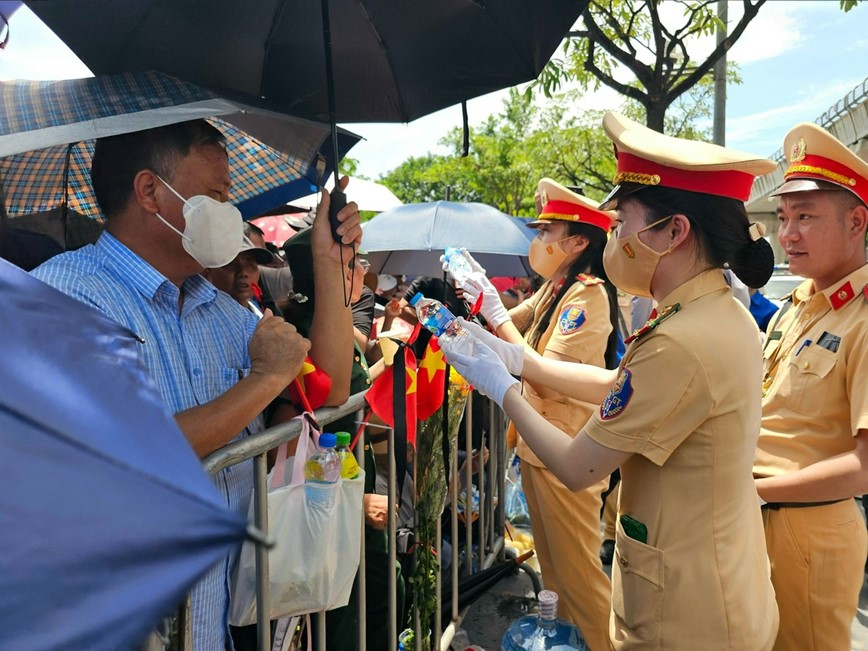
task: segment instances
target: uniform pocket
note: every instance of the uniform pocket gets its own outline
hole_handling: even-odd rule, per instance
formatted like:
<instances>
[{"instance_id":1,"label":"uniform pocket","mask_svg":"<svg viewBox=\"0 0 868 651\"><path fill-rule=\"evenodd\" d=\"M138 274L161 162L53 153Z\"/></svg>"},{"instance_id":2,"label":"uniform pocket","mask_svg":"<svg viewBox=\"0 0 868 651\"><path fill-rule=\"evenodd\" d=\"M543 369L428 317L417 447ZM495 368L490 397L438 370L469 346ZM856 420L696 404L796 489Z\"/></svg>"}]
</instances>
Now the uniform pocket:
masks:
<instances>
[{"instance_id":1,"label":"uniform pocket","mask_svg":"<svg viewBox=\"0 0 868 651\"><path fill-rule=\"evenodd\" d=\"M616 532L615 562L613 562L613 588L612 605L614 613L639 640L649 641L658 639L662 613L664 582L664 555L663 551L628 537L625 533L620 522L618 522Z\"/></svg>"},{"instance_id":2,"label":"uniform pocket","mask_svg":"<svg viewBox=\"0 0 868 651\"><path fill-rule=\"evenodd\" d=\"M798 355L793 355L789 360L784 381L781 386L781 395L786 397L786 403L792 409L803 414L814 414L820 411L825 401L829 386L829 382L823 381L832 370L837 362L836 354L814 344L802 349Z\"/></svg>"}]
</instances>

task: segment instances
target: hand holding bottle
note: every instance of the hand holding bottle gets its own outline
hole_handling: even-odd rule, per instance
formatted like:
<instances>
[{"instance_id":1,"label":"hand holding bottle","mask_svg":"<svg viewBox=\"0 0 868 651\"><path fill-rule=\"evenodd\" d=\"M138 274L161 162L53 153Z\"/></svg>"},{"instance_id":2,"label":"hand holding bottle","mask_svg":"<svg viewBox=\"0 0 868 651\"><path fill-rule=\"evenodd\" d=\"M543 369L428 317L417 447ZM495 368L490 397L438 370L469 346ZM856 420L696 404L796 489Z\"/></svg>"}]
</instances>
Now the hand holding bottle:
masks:
<instances>
[{"instance_id":1,"label":"hand holding bottle","mask_svg":"<svg viewBox=\"0 0 868 651\"><path fill-rule=\"evenodd\" d=\"M510 318L500 299L499 293L487 278L485 269L476 261L466 249L462 248L458 251L470 269L470 273L453 273L453 267L466 268L462 264L449 261L453 256L441 255L444 270L448 272L453 281L464 289L467 300L472 304L476 302L479 296L483 296L480 312L492 328L496 329Z\"/></svg>"},{"instance_id":2,"label":"hand holding bottle","mask_svg":"<svg viewBox=\"0 0 868 651\"><path fill-rule=\"evenodd\" d=\"M516 344L508 342L492 334L477 324L459 317L458 321L461 328L475 336L498 356L508 372L512 375L521 375L523 368L525 351L525 347L523 343Z\"/></svg>"},{"instance_id":3,"label":"hand holding bottle","mask_svg":"<svg viewBox=\"0 0 868 651\"><path fill-rule=\"evenodd\" d=\"M504 396L511 387L520 384L508 371L497 354L473 333L465 331L462 337L439 339L440 346L448 363L452 366L481 393L493 399L497 404L502 406Z\"/></svg>"}]
</instances>

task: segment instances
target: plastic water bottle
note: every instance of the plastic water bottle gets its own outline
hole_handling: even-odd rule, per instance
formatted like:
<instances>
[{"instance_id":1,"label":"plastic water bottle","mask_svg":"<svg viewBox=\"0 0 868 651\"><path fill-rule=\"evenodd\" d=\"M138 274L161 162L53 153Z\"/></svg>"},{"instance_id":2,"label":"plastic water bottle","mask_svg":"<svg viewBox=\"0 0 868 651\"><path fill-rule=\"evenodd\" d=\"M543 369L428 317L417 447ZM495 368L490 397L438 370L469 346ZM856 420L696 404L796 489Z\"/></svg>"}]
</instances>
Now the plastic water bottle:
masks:
<instances>
[{"instance_id":1,"label":"plastic water bottle","mask_svg":"<svg viewBox=\"0 0 868 651\"><path fill-rule=\"evenodd\" d=\"M463 331L456 321L456 317L439 301L424 297L421 293L417 293L410 300L410 305L414 307L419 321L428 331L441 338L454 338L463 335Z\"/></svg>"},{"instance_id":2,"label":"plastic water bottle","mask_svg":"<svg viewBox=\"0 0 868 651\"><path fill-rule=\"evenodd\" d=\"M528 615L517 620L510 626L503 638L501 645L502 651L590 651L576 626L556 617L558 597L554 591L544 590L539 593L539 615Z\"/></svg>"},{"instance_id":3,"label":"plastic water bottle","mask_svg":"<svg viewBox=\"0 0 868 651\"><path fill-rule=\"evenodd\" d=\"M458 248L452 247L447 247L444 252L444 258L449 272L452 277L459 285L463 285L464 281L469 277L473 270L469 263Z\"/></svg>"},{"instance_id":4,"label":"plastic water bottle","mask_svg":"<svg viewBox=\"0 0 868 651\"><path fill-rule=\"evenodd\" d=\"M345 479L354 479L358 477L360 468L354 454L349 448L351 441L351 435L347 432L337 432L336 435L337 442L336 451L342 463L342 468L341 477Z\"/></svg>"},{"instance_id":5,"label":"plastic water bottle","mask_svg":"<svg viewBox=\"0 0 868 651\"><path fill-rule=\"evenodd\" d=\"M320 434L318 448L309 456L305 466L305 493L308 504L325 508L331 508L334 502L336 492L329 485L337 483L341 477L342 465L341 460L335 449L336 443L336 435L329 433Z\"/></svg>"}]
</instances>

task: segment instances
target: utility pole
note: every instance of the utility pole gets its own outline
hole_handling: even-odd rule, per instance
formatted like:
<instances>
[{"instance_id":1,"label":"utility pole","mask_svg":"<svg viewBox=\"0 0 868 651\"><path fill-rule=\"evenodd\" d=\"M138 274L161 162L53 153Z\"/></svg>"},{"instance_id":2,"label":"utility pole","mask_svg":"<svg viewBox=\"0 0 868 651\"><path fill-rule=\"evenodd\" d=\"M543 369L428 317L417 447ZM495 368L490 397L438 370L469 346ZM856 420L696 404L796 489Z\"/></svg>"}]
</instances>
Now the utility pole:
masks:
<instances>
[{"instance_id":1,"label":"utility pole","mask_svg":"<svg viewBox=\"0 0 868 651\"><path fill-rule=\"evenodd\" d=\"M726 51L714 66L714 103L713 126L713 143L725 146L726 104L726 83L727 55ZM718 45L726 39L728 34L728 15L727 0L718 0L717 7L717 13L721 24L717 29L716 41Z\"/></svg>"}]
</instances>

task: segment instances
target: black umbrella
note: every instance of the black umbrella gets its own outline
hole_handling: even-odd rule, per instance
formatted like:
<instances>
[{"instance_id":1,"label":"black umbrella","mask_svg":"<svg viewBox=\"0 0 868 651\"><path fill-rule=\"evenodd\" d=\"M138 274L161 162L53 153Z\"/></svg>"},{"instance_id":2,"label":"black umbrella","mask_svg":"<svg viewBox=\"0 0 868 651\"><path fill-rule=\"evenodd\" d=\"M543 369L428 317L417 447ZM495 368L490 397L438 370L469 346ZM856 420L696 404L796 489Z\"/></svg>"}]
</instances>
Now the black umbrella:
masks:
<instances>
[{"instance_id":1,"label":"black umbrella","mask_svg":"<svg viewBox=\"0 0 868 651\"><path fill-rule=\"evenodd\" d=\"M337 121L344 122L407 122L462 101L535 78L589 2L582 0L330 0L330 22ZM309 1L270 0L242 3L232 0L125 0L120 6L117 0L24 0L27 5L98 75L143 70L160 70L199 85L269 102L283 110L323 120L329 118L322 13L318 3Z\"/></svg>"},{"instance_id":2,"label":"black umbrella","mask_svg":"<svg viewBox=\"0 0 868 651\"><path fill-rule=\"evenodd\" d=\"M250 101L264 101L285 111L330 121L334 135L336 122L406 122L454 104L535 78L587 4L588 0L323 0L319 8L311 1L263 0L241 5L235 0L126 0L120 12L116 0L26 0L26 4L98 75L153 69ZM332 193L332 229L337 227L335 214L345 201L344 195Z\"/></svg>"}]
</instances>

